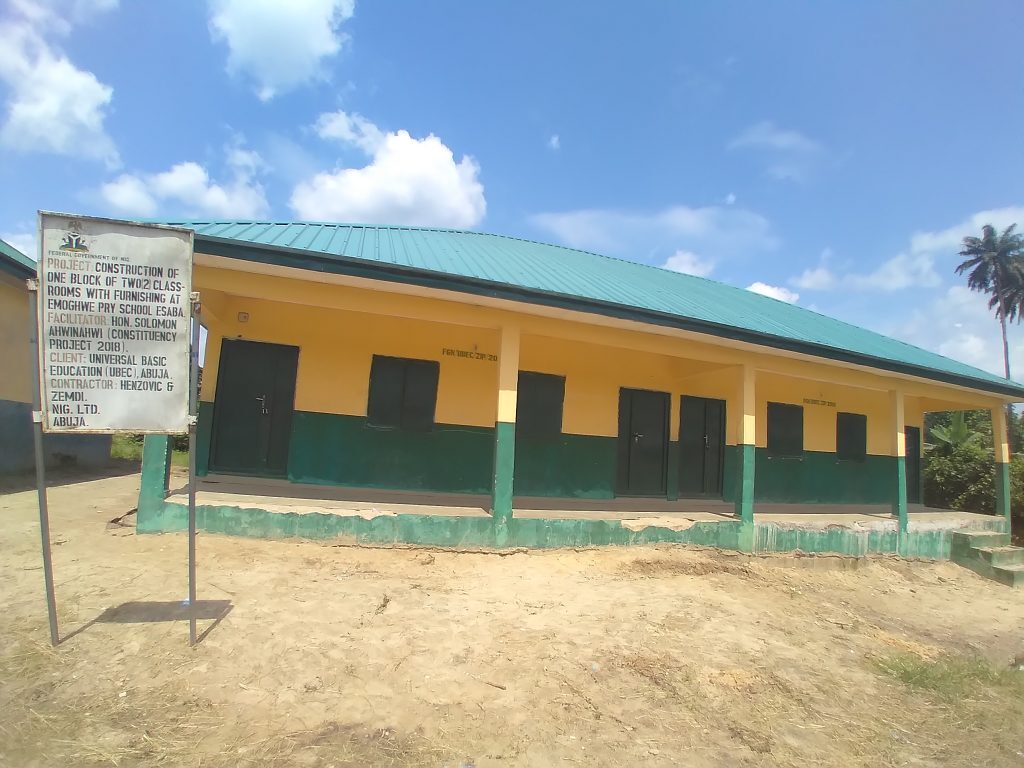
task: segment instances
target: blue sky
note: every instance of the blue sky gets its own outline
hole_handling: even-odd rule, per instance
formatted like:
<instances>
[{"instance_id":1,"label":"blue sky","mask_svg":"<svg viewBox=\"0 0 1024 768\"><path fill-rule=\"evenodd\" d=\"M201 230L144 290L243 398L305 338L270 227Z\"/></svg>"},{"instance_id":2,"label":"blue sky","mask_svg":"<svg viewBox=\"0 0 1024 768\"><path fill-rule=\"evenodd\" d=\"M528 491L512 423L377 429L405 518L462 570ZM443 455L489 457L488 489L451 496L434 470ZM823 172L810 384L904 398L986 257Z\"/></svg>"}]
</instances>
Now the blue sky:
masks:
<instances>
[{"instance_id":1,"label":"blue sky","mask_svg":"<svg viewBox=\"0 0 1024 768\"><path fill-rule=\"evenodd\" d=\"M995 371L1001 371L997 323L954 274L959 240L989 222L1001 226L1024 220L1021 65L1018 40L1024 9L1018 2L764 2L516 3L215 0L190 2L109 0L6 0L0 7L0 238L33 250L36 209L123 217L332 220L422 224L483 230L566 244L693 273L763 291ZM1016 378L1024 378L1024 336L1013 328Z\"/></svg>"}]
</instances>

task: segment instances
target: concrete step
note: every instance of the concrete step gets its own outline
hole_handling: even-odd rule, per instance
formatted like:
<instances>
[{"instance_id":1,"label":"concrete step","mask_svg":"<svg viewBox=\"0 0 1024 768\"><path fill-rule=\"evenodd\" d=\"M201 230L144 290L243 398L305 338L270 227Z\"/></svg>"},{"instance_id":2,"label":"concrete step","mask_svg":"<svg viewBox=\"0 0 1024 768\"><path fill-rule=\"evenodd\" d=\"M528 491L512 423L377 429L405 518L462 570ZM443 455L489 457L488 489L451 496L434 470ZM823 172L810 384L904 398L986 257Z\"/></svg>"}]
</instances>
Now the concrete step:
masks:
<instances>
[{"instance_id":1,"label":"concrete step","mask_svg":"<svg viewBox=\"0 0 1024 768\"><path fill-rule=\"evenodd\" d=\"M1024 587L1024 564L1004 566L992 566L991 570L992 572L991 578L1002 583L1012 587Z\"/></svg>"},{"instance_id":2,"label":"concrete step","mask_svg":"<svg viewBox=\"0 0 1024 768\"><path fill-rule=\"evenodd\" d=\"M991 547L990 546L973 548L982 559L994 566L1011 566L1020 564L1024 564L1024 548L1013 546L1007 546Z\"/></svg>"},{"instance_id":3,"label":"concrete step","mask_svg":"<svg viewBox=\"0 0 1024 768\"><path fill-rule=\"evenodd\" d=\"M1002 547L1009 546L1011 542L1009 533L1001 533L993 531L954 531L952 534L952 542L955 549L958 545L961 547Z\"/></svg>"}]
</instances>

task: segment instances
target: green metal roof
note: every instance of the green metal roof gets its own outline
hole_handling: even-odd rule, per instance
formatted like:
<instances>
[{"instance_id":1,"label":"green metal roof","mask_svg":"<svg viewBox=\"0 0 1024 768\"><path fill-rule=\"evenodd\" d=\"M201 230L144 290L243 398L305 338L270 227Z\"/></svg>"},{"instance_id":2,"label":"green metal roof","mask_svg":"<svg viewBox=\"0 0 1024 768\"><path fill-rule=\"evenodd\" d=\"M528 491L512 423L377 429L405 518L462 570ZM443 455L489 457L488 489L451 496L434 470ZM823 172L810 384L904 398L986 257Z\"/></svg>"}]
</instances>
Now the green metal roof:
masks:
<instances>
[{"instance_id":1,"label":"green metal roof","mask_svg":"<svg viewBox=\"0 0 1024 768\"><path fill-rule=\"evenodd\" d=\"M21 279L28 279L36 276L36 263L6 242L0 239L0 269Z\"/></svg>"},{"instance_id":2,"label":"green metal roof","mask_svg":"<svg viewBox=\"0 0 1024 768\"><path fill-rule=\"evenodd\" d=\"M664 326L676 327L908 374L1023 398L1024 386L917 347L796 306L715 281L560 246L483 233L427 228L319 223L219 222L165 222L196 231L196 251L246 260L430 286L609 315Z\"/></svg>"}]
</instances>

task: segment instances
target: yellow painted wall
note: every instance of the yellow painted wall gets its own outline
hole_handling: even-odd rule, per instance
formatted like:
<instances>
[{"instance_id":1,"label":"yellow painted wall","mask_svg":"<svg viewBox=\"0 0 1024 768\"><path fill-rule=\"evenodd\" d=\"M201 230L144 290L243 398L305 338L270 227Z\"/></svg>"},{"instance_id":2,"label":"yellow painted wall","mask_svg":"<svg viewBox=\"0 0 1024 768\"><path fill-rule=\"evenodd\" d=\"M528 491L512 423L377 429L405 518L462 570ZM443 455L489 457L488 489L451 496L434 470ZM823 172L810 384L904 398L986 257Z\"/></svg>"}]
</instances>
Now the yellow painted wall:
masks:
<instances>
[{"instance_id":1,"label":"yellow painted wall","mask_svg":"<svg viewBox=\"0 0 1024 768\"><path fill-rule=\"evenodd\" d=\"M803 380L795 380L776 375L762 374L757 377L756 389L757 409L757 447L767 446L767 402L789 403L802 406L804 410L804 449L810 451L834 452L836 448L836 424L838 411L867 415L867 452L874 455L892 455L892 422L888 393ZM804 400L817 401L809 403Z\"/></svg>"},{"instance_id":2,"label":"yellow painted wall","mask_svg":"<svg viewBox=\"0 0 1024 768\"><path fill-rule=\"evenodd\" d=\"M590 344L573 342L541 336L523 336L520 357L520 369L565 376L566 390L563 412L563 431L572 434L603 436L617 436L619 389L623 387L667 392L672 395L672 413L670 422L673 440L678 436L678 398L681 393L694 394L684 386L685 380L697 370L705 369L706 365L696 361Z\"/></svg>"},{"instance_id":3,"label":"yellow painted wall","mask_svg":"<svg viewBox=\"0 0 1024 768\"><path fill-rule=\"evenodd\" d=\"M29 340L31 321L29 317L29 304L28 293L23 284L17 284L0 276L0 400L28 403L32 401L31 388L31 362Z\"/></svg>"},{"instance_id":4,"label":"yellow painted wall","mask_svg":"<svg viewBox=\"0 0 1024 768\"><path fill-rule=\"evenodd\" d=\"M563 431L573 434L615 436L620 386L669 392L672 396L671 434L677 440L679 395L686 394L727 400L727 443L736 444L740 438L739 402L742 364L753 365L756 370L757 446L765 446L767 402L797 403L805 408L805 450L834 452L836 412L845 411L868 415L868 453L891 455L889 388L900 386L906 393L906 424L921 426L923 405L933 401L958 402L963 407L989 407L999 399L936 383L900 381L868 372L762 352L753 353L705 342L603 327L568 320L544 318L461 302L198 266L194 282L210 309L208 342L202 399L213 401L221 336L300 346L296 407L302 410L365 416L370 365L373 353L441 361L436 419L442 423L493 426L497 407L497 363L490 360L469 360L442 355L443 348L498 354L501 326L512 324L522 329L519 369L566 376ZM805 399L831 402L836 406L803 403ZM238 312L248 312L248 323L238 322Z\"/></svg>"},{"instance_id":5,"label":"yellow painted wall","mask_svg":"<svg viewBox=\"0 0 1024 768\"><path fill-rule=\"evenodd\" d=\"M359 416L366 414L370 368L373 354L441 361L435 418L438 422L493 427L497 405L497 361L468 359L443 354L442 349L469 350L497 356L498 332L437 323L417 322L382 316L227 296L217 308L222 317L206 319L209 333L204 370L202 399L210 402L214 398L221 341L224 337L293 345L300 347L295 406L298 410ZM248 312L248 322L238 322L239 312Z\"/></svg>"}]
</instances>

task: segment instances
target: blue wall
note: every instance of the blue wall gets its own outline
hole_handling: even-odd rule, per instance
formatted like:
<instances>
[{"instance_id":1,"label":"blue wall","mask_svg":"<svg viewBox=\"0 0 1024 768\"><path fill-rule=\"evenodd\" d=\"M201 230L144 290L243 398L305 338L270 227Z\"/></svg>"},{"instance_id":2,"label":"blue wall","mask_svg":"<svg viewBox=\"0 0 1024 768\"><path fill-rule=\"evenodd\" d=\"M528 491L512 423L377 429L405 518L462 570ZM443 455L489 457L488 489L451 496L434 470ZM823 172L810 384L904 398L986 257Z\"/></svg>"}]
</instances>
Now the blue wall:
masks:
<instances>
[{"instance_id":1,"label":"blue wall","mask_svg":"<svg viewBox=\"0 0 1024 768\"><path fill-rule=\"evenodd\" d=\"M30 404L0 399L0 475L34 470L33 440ZM102 466L109 462L111 439L110 435L79 435L49 434L44 436L44 450L47 467L72 466Z\"/></svg>"}]
</instances>

